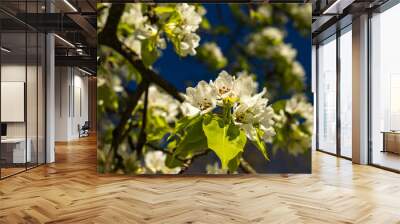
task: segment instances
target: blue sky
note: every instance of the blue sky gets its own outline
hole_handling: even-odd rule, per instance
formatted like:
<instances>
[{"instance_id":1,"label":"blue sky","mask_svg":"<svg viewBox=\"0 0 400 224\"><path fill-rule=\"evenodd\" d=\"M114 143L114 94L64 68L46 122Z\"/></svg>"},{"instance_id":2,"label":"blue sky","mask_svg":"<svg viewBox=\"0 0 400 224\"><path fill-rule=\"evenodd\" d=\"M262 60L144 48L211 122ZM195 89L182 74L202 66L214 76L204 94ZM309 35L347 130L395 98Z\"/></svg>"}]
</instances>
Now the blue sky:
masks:
<instances>
[{"instance_id":1,"label":"blue sky","mask_svg":"<svg viewBox=\"0 0 400 224\"><path fill-rule=\"evenodd\" d=\"M155 63L154 67L160 74L162 76L173 84L181 91L185 91L186 86L190 85L193 86L200 80L209 80L215 78L219 71L211 71L196 58L191 56L181 58L175 53L171 44L169 42L167 49L163 51L163 56ZM290 43L298 52L297 59L303 66L306 72L307 80L307 85L310 85L311 75L311 36L305 37L299 34L290 24L287 27L287 35L285 41L286 43ZM230 12L229 6L225 4L204 4L207 11L206 18L210 21L211 25L215 25L222 24L226 26L231 30L240 31L235 34L244 36L248 31L241 27L237 29L237 25ZM228 42L229 42L228 36L224 36L220 35L217 37L204 33L200 33L201 40L201 44L207 41L216 41L221 48L224 54L229 50ZM261 81L263 76L258 76Z\"/></svg>"}]
</instances>

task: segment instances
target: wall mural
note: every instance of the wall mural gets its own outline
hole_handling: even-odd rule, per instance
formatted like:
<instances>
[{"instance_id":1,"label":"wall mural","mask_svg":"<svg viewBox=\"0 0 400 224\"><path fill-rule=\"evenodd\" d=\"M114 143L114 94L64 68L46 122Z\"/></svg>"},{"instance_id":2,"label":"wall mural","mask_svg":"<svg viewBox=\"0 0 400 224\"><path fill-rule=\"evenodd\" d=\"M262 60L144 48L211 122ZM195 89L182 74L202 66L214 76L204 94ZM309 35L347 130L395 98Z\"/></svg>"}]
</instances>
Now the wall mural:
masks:
<instances>
[{"instance_id":1,"label":"wall mural","mask_svg":"<svg viewBox=\"0 0 400 224\"><path fill-rule=\"evenodd\" d=\"M311 66L311 4L177 4L133 3L122 4L98 3L98 117L99 121L98 168L99 173L145 174L227 174L250 173L311 173L311 140L313 125L313 108L310 102Z\"/></svg>"}]
</instances>

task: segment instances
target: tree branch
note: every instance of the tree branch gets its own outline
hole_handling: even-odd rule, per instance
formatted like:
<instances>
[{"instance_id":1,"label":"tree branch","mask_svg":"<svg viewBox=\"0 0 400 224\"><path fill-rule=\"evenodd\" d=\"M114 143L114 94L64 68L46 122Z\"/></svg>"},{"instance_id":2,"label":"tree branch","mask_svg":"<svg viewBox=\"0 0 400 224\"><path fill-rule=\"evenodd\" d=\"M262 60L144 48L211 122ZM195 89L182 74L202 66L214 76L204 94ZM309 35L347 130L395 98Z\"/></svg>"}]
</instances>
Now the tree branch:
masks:
<instances>
[{"instance_id":1,"label":"tree branch","mask_svg":"<svg viewBox=\"0 0 400 224\"><path fill-rule=\"evenodd\" d=\"M142 76L143 80L147 80L149 83L153 83L157 85L163 89L168 93L179 101L183 103L183 98L180 94L178 90L174 86L151 69L146 67L143 62L136 53L129 48L123 45L118 39L116 33L118 24L124 9L124 5L118 4L113 4L110 9L106 24L103 30L99 33L98 38L99 44L105 45L110 47L120 54L138 70Z\"/></svg>"},{"instance_id":2,"label":"tree branch","mask_svg":"<svg viewBox=\"0 0 400 224\"><path fill-rule=\"evenodd\" d=\"M129 133L125 129L125 127L129 119L131 118L132 112L135 108L136 107L141 96L146 89L148 85L148 83L147 82L143 80L138 86L136 91L132 94L129 95L129 100L127 105L124 111L121 116L121 118L118 124L114 129L112 133L113 137L110 151L114 151L117 152L119 145L122 141L126 135L123 133ZM133 127L132 125L130 128Z\"/></svg>"},{"instance_id":3,"label":"tree branch","mask_svg":"<svg viewBox=\"0 0 400 224\"><path fill-rule=\"evenodd\" d=\"M240 159L240 166L244 171L244 172L252 174L257 174L257 172L255 170L245 159L241 158Z\"/></svg>"},{"instance_id":4,"label":"tree branch","mask_svg":"<svg viewBox=\"0 0 400 224\"><path fill-rule=\"evenodd\" d=\"M135 146L139 156L142 152L142 149L147 140L146 131L147 116L148 104L148 97L149 87L148 84L145 91L144 100L144 106L142 116L142 124L138 139L137 145Z\"/></svg>"},{"instance_id":5,"label":"tree branch","mask_svg":"<svg viewBox=\"0 0 400 224\"><path fill-rule=\"evenodd\" d=\"M120 144L129 132L130 126L127 131L125 127L132 114L132 112L135 108L144 90L152 83L156 84L162 88L168 93L181 102L183 101L183 98L175 87L152 70L146 67L137 54L128 48L123 46L123 44L118 40L117 33L117 28L125 8L125 4L112 4L106 23L102 31L98 35L98 43L112 48L115 51L121 55L139 71L142 77L142 81L139 85L136 91L132 94L128 93L130 98L118 124L113 131L113 137L109 156L112 157L111 152L117 152ZM143 145L145 143L141 143L137 146Z\"/></svg>"}]
</instances>

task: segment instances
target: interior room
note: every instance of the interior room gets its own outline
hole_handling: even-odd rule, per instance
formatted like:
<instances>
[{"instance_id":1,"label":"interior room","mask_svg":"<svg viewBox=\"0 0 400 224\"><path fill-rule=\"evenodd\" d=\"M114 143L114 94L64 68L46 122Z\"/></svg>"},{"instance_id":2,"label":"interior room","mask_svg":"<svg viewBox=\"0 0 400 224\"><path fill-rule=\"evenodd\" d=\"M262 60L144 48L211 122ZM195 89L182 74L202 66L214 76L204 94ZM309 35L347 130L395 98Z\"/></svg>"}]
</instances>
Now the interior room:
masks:
<instances>
[{"instance_id":1,"label":"interior room","mask_svg":"<svg viewBox=\"0 0 400 224\"><path fill-rule=\"evenodd\" d=\"M400 66L397 55L400 50L399 42L400 34L397 30L393 28L400 19L400 5L397 5L384 12L373 14L371 20L372 38L371 49L372 53L371 64L372 68L371 77L371 117L372 163L380 166L387 167L391 169L400 170L400 101L398 97L400 94Z\"/></svg>"},{"instance_id":2,"label":"interior room","mask_svg":"<svg viewBox=\"0 0 400 224\"><path fill-rule=\"evenodd\" d=\"M65 142L93 135L96 131L96 85L95 42L92 37L95 33L95 29L91 23L95 25L95 3L86 1L74 4L75 6L62 1L30 0L5 0L0 2L0 40L1 54L0 58L1 106L0 180L38 166L55 161L55 142ZM78 9L88 13L84 17L77 13Z\"/></svg>"},{"instance_id":3,"label":"interior room","mask_svg":"<svg viewBox=\"0 0 400 224\"><path fill-rule=\"evenodd\" d=\"M55 138L55 142L66 142L89 136L91 134L95 134L95 128L94 130L95 123L93 120L89 121L89 112L93 113L96 109L88 103L91 96L91 100L95 99L95 89L90 87L97 81L93 78L92 74L78 67L57 67L55 68L56 78L55 82L56 84L56 94L55 92L56 106L55 110L56 118L55 124L56 129Z\"/></svg>"},{"instance_id":4,"label":"interior room","mask_svg":"<svg viewBox=\"0 0 400 224\"><path fill-rule=\"evenodd\" d=\"M320 27L315 33L316 37L313 41L316 48L315 52L317 95L315 102L318 113L316 119L317 126L316 145L317 150L341 157L359 163L364 163L397 172L400 171L399 137L400 121L400 102L397 98L400 92L400 69L396 54L400 50L397 41L400 36L399 32L393 28L400 17L400 6L392 1L386 1L373 6L368 12L369 17L365 21L371 25L365 24L366 31L353 30L355 13L361 14L361 8L366 7L361 3L355 3L348 6L341 17L335 19L335 23ZM353 144L361 139L366 152L363 156L362 162L351 157L361 155L354 150ZM357 127L353 127L353 122L361 122L363 134L354 138L353 134L357 131ZM358 67L354 66L355 62L368 66L360 69L365 72L363 76L356 77L355 73L360 71ZM362 117L357 111L353 111L354 107L363 111ZM358 52L353 52L354 49L360 49L360 44L365 50ZM357 60L360 55L363 60ZM357 39L361 34L362 40ZM361 101L362 105L358 102L353 100ZM362 121L358 120L361 116Z\"/></svg>"},{"instance_id":5,"label":"interior room","mask_svg":"<svg viewBox=\"0 0 400 224\"><path fill-rule=\"evenodd\" d=\"M32 27L28 27L21 23L16 23L10 31L7 27L3 26L0 33L1 53L0 61L1 73L1 108L1 123L0 168L1 178L15 174L37 166L45 162L45 87L45 82L44 65L45 61L44 42L44 35ZM3 21L9 16L3 12L0 12L0 16Z\"/></svg>"},{"instance_id":6,"label":"interior room","mask_svg":"<svg viewBox=\"0 0 400 224\"><path fill-rule=\"evenodd\" d=\"M177 28L174 23L185 21L181 16L189 16L192 23L207 18L207 13L195 7L204 3L177 3L187 12L180 14L176 9L141 0L143 8L118 4L97 4L108 1L84 0L0 0L0 117L1 133L0 156L0 223L251 223L369 223L400 224L400 112L400 43L400 4L399 0L292 0L284 14L282 0L246 2L238 11L234 4L225 7L238 21L247 21L233 29L222 26L233 18L222 14L217 4L209 8L210 22L200 22L197 31L191 30L190 51L184 51L186 60L174 46L187 47L179 41L172 42L166 34L161 37L152 25L142 29L139 36L133 35L140 28L120 23L123 13L130 14L123 19L135 24L134 15L153 25L168 16L152 17L158 14L171 13L172 26L164 26L159 29ZM206 175L189 174L177 176L167 175L166 161L176 162L184 171L191 159L182 156L173 161L175 142L166 145L167 150L154 144L156 136L145 135L148 120L164 128L150 130L157 132L176 130L175 139L183 137L185 121L172 128L161 119L143 119L153 115L160 116L181 109L175 99L184 98L177 89L175 94L165 95L169 91L175 92L173 83L184 79L196 69L188 64L177 70L166 60L163 65L172 67L172 73L150 81L158 88L158 97L149 97L150 87L147 79L139 79L124 86L113 78L104 79L97 68L107 58L107 65L118 71L130 71L130 78L154 78L166 71L149 65L154 55L178 60L183 65L185 61L197 61L202 43L211 40L202 37L216 33L215 39L248 32L246 27L264 22L273 28L272 19L285 22L286 16L310 22L306 28L297 22L291 23L293 33L297 28L306 29L312 55L305 54L300 45L297 56L312 59L308 70L298 69L307 85L304 90L312 103L313 111L305 109L304 101L293 101L292 107L309 113L307 126L312 143L310 166L310 173L284 173L268 174L221 172L218 162L208 168L214 172ZM195 134L187 134L187 146L208 145L208 137L218 139L221 129L225 134L231 130L232 138L216 141L213 146L243 144L242 140L232 141L238 132L221 126L231 115L211 127L206 142L189 141L202 135L203 125L210 125L212 119L196 123ZM119 112L127 111L122 119L127 125L117 126L121 132L107 131L105 136L110 150L101 151L97 134L112 122L120 121L114 116L107 117L109 122L98 123L97 110L109 107ZM158 51L151 54L145 47L145 59L133 54L128 47L107 42L108 38L120 41L119 37L132 35L131 48L137 47L137 41L147 42L151 38ZM197 116L218 102L208 94L197 93L198 108L185 108ZM305 123L303 117L269 113L272 123L296 118L291 129ZM240 51L240 47L227 47L221 44L221 49L206 51L203 56L212 62L211 51L230 62L225 50ZM295 56L287 45L285 51L274 47L279 62ZM156 171L151 176L143 173L140 165L149 162ZM312 5L302 14L298 7L289 7L292 2ZM237 60L231 71L250 66L245 60ZM143 148L141 160L135 153L128 154L126 149L139 147ZM127 175L107 162L138 172L133 175ZM311 143L302 141L302 132L298 130L292 138L309 147ZM152 107L148 112L144 108L155 101L168 107ZM281 132L281 144L290 145L289 136ZM267 34L286 41L284 35L270 30ZM262 94L251 102L265 107ZM291 88L297 83L285 79L286 73L275 84L283 80ZM262 55L266 52L262 44L254 44L255 49ZM227 167L243 163L239 157L233 158ZM237 122L258 117L236 115ZM273 68L262 60L255 58L256 65ZM104 174L98 169L102 166L117 172ZM273 47L276 40L259 37L254 40L266 40ZM288 108L278 101L272 109ZM126 141L112 141L113 137L126 136ZM104 33L96 28L100 25L113 32ZM200 77L208 84L217 77ZM260 129L255 129L256 143L260 141ZM223 116L229 115L229 110L215 110L211 113L222 112ZM258 154L263 161L267 160L259 149L254 148ZM105 105L98 98L113 98ZM281 64L285 72L294 72L285 64ZM291 167L297 161L289 160L284 166ZM133 116L131 112L138 108L141 116ZM116 100L116 96L125 98L126 104ZM106 48L106 54L98 55L100 48ZM150 146L153 154L144 158ZM235 98L226 98L226 107ZM98 87L107 83L108 91ZM200 37L199 46L195 47L196 37ZM123 131L132 127L137 129L133 132ZM136 76L139 71L150 76ZM197 155L195 149L186 154ZM135 90L140 89L142 94L133 94ZM277 2L276 11L270 11ZM175 75L178 70L182 72L182 76ZM142 14L146 10L155 13ZM168 47L162 49L165 40ZM111 149L112 144L121 145ZM128 1L135 5L139 1ZM205 29L214 24L213 29Z\"/></svg>"}]
</instances>

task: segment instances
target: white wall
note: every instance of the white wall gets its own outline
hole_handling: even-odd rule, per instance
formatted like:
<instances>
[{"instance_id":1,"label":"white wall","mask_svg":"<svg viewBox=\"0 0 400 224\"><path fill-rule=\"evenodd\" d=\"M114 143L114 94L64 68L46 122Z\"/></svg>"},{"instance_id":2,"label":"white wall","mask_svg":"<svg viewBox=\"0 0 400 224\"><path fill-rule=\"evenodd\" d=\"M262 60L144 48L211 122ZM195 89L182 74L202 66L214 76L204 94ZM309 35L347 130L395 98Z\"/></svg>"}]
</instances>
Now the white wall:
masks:
<instances>
[{"instance_id":1,"label":"white wall","mask_svg":"<svg viewBox=\"0 0 400 224\"><path fill-rule=\"evenodd\" d=\"M55 141L67 141L79 138L78 125L83 125L85 121L88 121L88 78L81 72L78 69L70 67L56 67L56 75L55 108L55 124L56 128L55 137Z\"/></svg>"},{"instance_id":2,"label":"white wall","mask_svg":"<svg viewBox=\"0 0 400 224\"><path fill-rule=\"evenodd\" d=\"M34 68L32 66L28 66L28 68L26 68L25 63L24 65L16 64L5 64L1 66L1 81L6 82L12 81L25 82L26 69L31 70ZM10 137L25 137L25 122L7 122L7 136ZM28 97L29 96L33 95L33 93L27 93ZM7 108L1 108L1 110L7 110ZM35 95L36 97L36 92Z\"/></svg>"}]
</instances>

